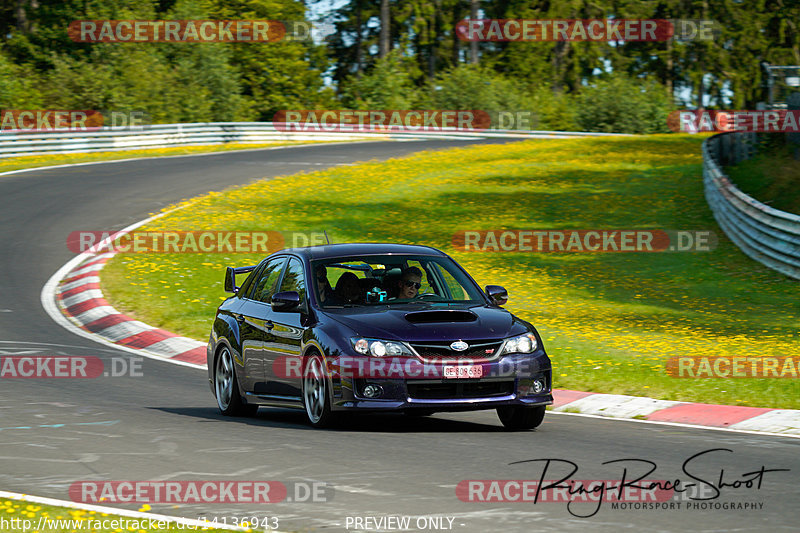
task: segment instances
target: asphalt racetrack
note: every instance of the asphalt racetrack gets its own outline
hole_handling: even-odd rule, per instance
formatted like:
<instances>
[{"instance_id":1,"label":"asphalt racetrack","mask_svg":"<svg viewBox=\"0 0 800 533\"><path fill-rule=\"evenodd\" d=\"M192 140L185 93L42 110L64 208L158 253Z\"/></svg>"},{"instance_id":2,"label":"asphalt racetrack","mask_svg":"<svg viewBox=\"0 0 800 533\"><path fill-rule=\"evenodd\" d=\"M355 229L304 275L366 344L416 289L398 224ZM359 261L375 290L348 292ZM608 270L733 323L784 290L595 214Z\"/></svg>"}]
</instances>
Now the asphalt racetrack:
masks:
<instances>
[{"instance_id":1,"label":"asphalt racetrack","mask_svg":"<svg viewBox=\"0 0 800 533\"><path fill-rule=\"evenodd\" d=\"M0 176L0 233L2 272L0 279L0 355L80 355L141 361L141 376L88 379L0 379L0 489L67 500L74 483L87 480L145 480L280 481L291 489L285 501L267 504L152 504L153 512L232 523L246 517L268 518L283 531L699 531L797 531L800 472L800 439L551 414L535 432L505 433L493 411L412 418L401 415L361 417L336 430L312 430L305 424L303 412L262 408L255 419L233 419L220 416L203 371L137 356L73 334L53 322L41 307L40 293L45 282L74 255L65 244L71 231L121 229L181 199L258 179L360 161L400 156L414 151L493 141L439 141L322 145L68 167ZM658 507L651 500L614 509L613 502L572 504L540 501L468 502L460 500L455 488L464 480L534 480L563 478L572 471L571 480L617 480L646 472L656 465L646 479L695 483L693 488ZM297 501L310 483L327 483L326 501ZM388 517L410 517L405 525ZM475 499L488 495L488 490L473 492ZM518 496L519 490L507 490L506 498ZM133 510L140 504L115 504ZM550 354L557 368L559 354Z\"/></svg>"}]
</instances>

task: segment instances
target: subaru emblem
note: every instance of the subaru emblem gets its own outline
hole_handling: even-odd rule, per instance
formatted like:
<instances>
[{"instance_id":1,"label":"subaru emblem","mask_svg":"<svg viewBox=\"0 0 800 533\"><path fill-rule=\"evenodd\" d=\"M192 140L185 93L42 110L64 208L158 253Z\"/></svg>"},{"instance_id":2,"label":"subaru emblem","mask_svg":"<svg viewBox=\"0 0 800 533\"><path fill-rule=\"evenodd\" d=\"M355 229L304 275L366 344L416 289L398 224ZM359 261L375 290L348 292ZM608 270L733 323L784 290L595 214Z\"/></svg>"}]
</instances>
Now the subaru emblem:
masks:
<instances>
[{"instance_id":1,"label":"subaru emblem","mask_svg":"<svg viewBox=\"0 0 800 533\"><path fill-rule=\"evenodd\" d=\"M467 350L470 346L465 342L460 340L454 342L450 344L450 348L455 351L463 351Z\"/></svg>"}]
</instances>

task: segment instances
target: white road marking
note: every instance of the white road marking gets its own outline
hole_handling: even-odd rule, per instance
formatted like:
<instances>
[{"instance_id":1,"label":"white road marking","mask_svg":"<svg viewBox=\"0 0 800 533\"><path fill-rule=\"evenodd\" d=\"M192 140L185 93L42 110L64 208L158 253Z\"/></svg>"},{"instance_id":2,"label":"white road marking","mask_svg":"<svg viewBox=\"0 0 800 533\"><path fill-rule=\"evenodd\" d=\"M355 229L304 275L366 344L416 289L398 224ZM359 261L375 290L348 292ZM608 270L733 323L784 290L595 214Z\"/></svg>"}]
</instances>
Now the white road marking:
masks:
<instances>
[{"instance_id":1,"label":"white road marking","mask_svg":"<svg viewBox=\"0 0 800 533\"><path fill-rule=\"evenodd\" d=\"M7 356L14 356L33 355L41 353L41 350L4 350L0 349L0 355Z\"/></svg>"}]
</instances>

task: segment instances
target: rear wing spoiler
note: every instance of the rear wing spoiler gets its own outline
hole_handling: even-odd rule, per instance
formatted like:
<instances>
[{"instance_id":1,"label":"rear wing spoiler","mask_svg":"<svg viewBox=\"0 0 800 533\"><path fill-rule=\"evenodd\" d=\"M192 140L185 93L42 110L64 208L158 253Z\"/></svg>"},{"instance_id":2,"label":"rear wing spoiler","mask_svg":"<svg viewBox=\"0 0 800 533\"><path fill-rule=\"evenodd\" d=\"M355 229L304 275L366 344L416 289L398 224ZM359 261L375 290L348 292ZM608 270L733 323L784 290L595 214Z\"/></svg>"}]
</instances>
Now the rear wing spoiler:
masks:
<instances>
[{"instance_id":1,"label":"rear wing spoiler","mask_svg":"<svg viewBox=\"0 0 800 533\"><path fill-rule=\"evenodd\" d=\"M255 269L257 265L241 267L226 267L226 270L224 284L224 288L225 292L230 292L236 294L240 288L240 287L236 285L235 275L240 274L249 273Z\"/></svg>"}]
</instances>

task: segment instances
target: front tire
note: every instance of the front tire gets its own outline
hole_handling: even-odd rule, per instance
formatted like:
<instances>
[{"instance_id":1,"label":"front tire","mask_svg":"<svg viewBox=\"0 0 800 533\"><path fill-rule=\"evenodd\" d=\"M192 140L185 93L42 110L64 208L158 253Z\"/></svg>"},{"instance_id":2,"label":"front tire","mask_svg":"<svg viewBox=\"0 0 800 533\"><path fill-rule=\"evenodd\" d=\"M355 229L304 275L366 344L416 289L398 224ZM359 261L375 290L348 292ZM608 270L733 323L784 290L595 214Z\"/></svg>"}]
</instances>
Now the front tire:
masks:
<instances>
[{"instance_id":1,"label":"front tire","mask_svg":"<svg viewBox=\"0 0 800 533\"><path fill-rule=\"evenodd\" d=\"M220 351L215 364L215 395L220 412L224 415L229 416L253 416L256 412L259 406L247 404L242 400L239 390L238 381L235 370L233 359L230 351L226 345Z\"/></svg>"},{"instance_id":2,"label":"front tire","mask_svg":"<svg viewBox=\"0 0 800 533\"><path fill-rule=\"evenodd\" d=\"M322 357L316 353L308 356L303 374L302 387L303 400L308 421L314 427L319 428L330 427L335 421L335 415L331 410L331 405L326 368Z\"/></svg>"},{"instance_id":3,"label":"front tire","mask_svg":"<svg viewBox=\"0 0 800 533\"><path fill-rule=\"evenodd\" d=\"M545 406L530 407L518 406L506 406L497 408L497 413L501 422L507 430L512 431L529 430L538 427L542 422L545 415Z\"/></svg>"}]
</instances>

